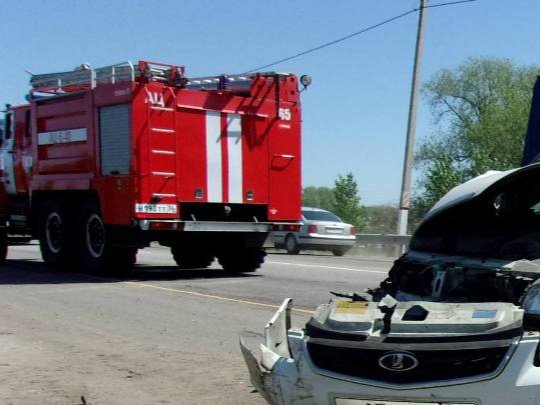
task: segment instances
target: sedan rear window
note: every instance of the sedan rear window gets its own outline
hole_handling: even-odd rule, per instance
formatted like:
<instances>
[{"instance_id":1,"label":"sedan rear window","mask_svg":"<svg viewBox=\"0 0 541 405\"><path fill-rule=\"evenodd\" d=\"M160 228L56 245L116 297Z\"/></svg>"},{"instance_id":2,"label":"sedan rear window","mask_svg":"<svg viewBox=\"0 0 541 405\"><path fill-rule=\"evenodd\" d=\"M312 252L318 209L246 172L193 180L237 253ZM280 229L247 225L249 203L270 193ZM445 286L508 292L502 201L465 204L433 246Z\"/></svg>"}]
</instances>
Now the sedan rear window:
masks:
<instances>
[{"instance_id":1,"label":"sedan rear window","mask_svg":"<svg viewBox=\"0 0 541 405\"><path fill-rule=\"evenodd\" d=\"M320 221L341 222L342 222L341 219L337 217L337 216L330 212L324 211L302 211L303 216L308 220Z\"/></svg>"}]
</instances>

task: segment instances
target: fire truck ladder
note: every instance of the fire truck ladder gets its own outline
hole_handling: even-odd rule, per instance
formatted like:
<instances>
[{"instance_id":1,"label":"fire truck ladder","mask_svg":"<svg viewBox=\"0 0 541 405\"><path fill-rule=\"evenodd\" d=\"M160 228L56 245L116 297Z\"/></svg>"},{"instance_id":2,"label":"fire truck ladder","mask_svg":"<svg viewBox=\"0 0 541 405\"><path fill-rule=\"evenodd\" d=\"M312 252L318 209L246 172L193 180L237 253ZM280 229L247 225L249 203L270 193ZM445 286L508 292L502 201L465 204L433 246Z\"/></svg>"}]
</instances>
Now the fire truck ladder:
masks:
<instances>
[{"instance_id":1,"label":"fire truck ladder","mask_svg":"<svg viewBox=\"0 0 541 405\"><path fill-rule=\"evenodd\" d=\"M84 64L72 71L44 74L32 75L30 82L30 91L32 96L35 93L58 94L82 90L92 89L101 84L112 84L127 81L134 81L135 77L135 72L133 64L129 61L94 69L90 68L88 65Z\"/></svg>"},{"instance_id":2,"label":"fire truck ladder","mask_svg":"<svg viewBox=\"0 0 541 405\"><path fill-rule=\"evenodd\" d=\"M254 78L259 76L270 77L286 77L290 75L289 73L267 72L256 72L258 73L244 74L238 74L213 76L193 78L189 78L185 86L187 88L197 90L197 89L204 90L244 90L249 89Z\"/></svg>"},{"instance_id":3,"label":"fire truck ladder","mask_svg":"<svg viewBox=\"0 0 541 405\"><path fill-rule=\"evenodd\" d=\"M154 62L140 61L136 68L132 62L128 61L94 69L84 63L72 71L53 73L32 75L30 82L30 93L31 97L38 93L55 95L77 91L92 89L99 85L139 80L155 81L162 82L178 87L196 90L249 90L254 77L262 76L273 77L290 75L286 73L268 72L213 76L193 78L186 78L184 74L185 70L183 66L170 65Z\"/></svg>"},{"instance_id":4,"label":"fire truck ladder","mask_svg":"<svg viewBox=\"0 0 541 405\"><path fill-rule=\"evenodd\" d=\"M195 90L199 89L204 90L237 89L243 89L250 86L253 76L247 75L223 75L219 76L214 76L194 78L189 79L186 84L186 88Z\"/></svg>"}]
</instances>

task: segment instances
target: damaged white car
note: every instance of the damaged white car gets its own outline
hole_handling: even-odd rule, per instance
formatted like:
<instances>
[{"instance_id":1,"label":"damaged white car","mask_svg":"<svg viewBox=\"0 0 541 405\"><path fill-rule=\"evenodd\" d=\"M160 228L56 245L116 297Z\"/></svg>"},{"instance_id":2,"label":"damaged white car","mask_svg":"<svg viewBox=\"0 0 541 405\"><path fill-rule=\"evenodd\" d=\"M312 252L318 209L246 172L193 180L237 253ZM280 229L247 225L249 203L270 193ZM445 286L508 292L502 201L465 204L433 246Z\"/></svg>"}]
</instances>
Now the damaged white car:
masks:
<instances>
[{"instance_id":1,"label":"damaged white car","mask_svg":"<svg viewBox=\"0 0 541 405\"><path fill-rule=\"evenodd\" d=\"M241 347L254 386L270 404L339 405L438 405L470 404L481 405L539 404L539 163L507 172L490 172L453 189L429 213L412 238L409 251L395 262L386 279L377 288L361 293L344 294L319 307L302 330L292 329L290 319L291 299L286 300L265 328L265 343L252 348L248 339L241 339Z\"/></svg>"}]
</instances>

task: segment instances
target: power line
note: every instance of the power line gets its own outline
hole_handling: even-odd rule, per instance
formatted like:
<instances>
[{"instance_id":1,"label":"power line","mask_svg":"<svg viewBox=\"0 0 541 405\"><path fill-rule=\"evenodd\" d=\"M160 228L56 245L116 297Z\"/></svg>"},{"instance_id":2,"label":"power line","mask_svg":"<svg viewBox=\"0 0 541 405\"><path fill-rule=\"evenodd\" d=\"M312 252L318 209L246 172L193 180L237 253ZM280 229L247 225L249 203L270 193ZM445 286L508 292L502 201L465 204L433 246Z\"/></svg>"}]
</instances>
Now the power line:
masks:
<instances>
[{"instance_id":1,"label":"power line","mask_svg":"<svg viewBox=\"0 0 541 405\"><path fill-rule=\"evenodd\" d=\"M432 5L427 6L426 8L433 8L445 6L454 5L465 3L468 3L478 1L476 0L456 0L458 1L453 1L441 3L439 3Z\"/></svg>"},{"instance_id":2,"label":"power line","mask_svg":"<svg viewBox=\"0 0 541 405\"><path fill-rule=\"evenodd\" d=\"M385 20L350 34L309 49L287 57L252 69L244 73L250 73L255 71L262 70L275 65L306 55L347 40L392 22L405 17L420 10L421 6L408 11ZM431 8L474 2L478 0L458 0L456 1L451 1L427 6L424 8Z\"/></svg>"}]
</instances>

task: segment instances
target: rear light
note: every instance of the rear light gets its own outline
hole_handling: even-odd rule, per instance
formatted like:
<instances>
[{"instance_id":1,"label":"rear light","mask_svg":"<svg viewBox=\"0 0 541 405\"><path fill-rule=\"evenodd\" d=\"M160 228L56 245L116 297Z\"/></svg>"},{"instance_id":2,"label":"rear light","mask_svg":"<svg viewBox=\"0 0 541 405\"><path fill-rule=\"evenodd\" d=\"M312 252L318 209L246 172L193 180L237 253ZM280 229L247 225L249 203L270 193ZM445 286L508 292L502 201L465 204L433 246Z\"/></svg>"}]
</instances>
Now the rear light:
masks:
<instances>
[{"instance_id":1,"label":"rear light","mask_svg":"<svg viewBox=\"0 0 541 405\"><path fill-rule=\"evenodd\" d=\"M350 230L350 234L354 236L356 235L356 229L353 225Z\"/></svg>"},{"instance_id":2,"label":"rear light","mask_svg":"<svg viewBox=\"0 0 541 405\"><path fill-rule=\"evenodd\" d=\"M300 230L300 225L298 224L287 224L281 225L277 224L273 224L272 227L272 231L281 231L285 232L289 231L292 232L296 232Z\"/></svg>"},{"instance_id":3,"label":"rear light","mask_svg":"<svg viewBox=\"0 0 541 405\"><path fill-rule=\"evenodd\" d=\"M153 230L183 230L184 228L184 223L174 222L169 222L163 221L165 222L157 221L154 221L150 222L150 229Z\"/></svg>"},{"instance_id":4,"label":"rear light","mask_svg":"<svg viewBox=\"0 0 541 405\"><path fill-rule=\"evenodd\" d=\"M308 233L316 233L318 232L318 228L317 225L309 225L308 228Z\"/></svg>"}]
</instances>

